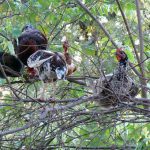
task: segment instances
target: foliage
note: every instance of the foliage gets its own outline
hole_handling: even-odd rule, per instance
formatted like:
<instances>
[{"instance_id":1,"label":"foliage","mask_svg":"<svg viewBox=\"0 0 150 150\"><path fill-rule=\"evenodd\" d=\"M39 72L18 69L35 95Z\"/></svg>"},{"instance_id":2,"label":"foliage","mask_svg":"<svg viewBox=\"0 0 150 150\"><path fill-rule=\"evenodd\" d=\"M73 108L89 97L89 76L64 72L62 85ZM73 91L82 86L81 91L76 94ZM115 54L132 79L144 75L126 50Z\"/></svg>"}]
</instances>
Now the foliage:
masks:
<instances>
[{"instance_id":1,"label":"foliage","mask_svg":"<svg viewBox=\"0 0 150 150\"><path fill-rule=\"evenodd\" d=\"M91 99L86 101L84 97L91 97L92 91L84 85L77 84L73 81L58 81L55 86L50 82L46 91L46 97L51 100L43 101L38 101L41 89L41 81L29 82L23 76L16 79L9 79L11 85L15 90L19 98L15 97L8 83L3 79L0 80L1 87L0 88L1 93L0 110L0 144L2 149L44 149L48 148L61 149L97 148L106 149L127 149L148 150L150 147L150 136L149 113L143 110L145 106L136 104L131 106L126 104L124 107L114 109L102 110L98 104ZM113 72L118 62L114 58L115 47L95 21L80 7L76 1L62 0L5 0L0 3L0 50L14 54L12 40L21 34L22 27L26 24L32 24L47 35L49 43L48 49L52 51L62 51L62 37L66 36L69 41L70 45L69 51L72 55L78 69L73 76L74 78L83 78L78 80L85 82L85 78L98 78L101 74L101 69L106 74ZM118 46L122 45L125 49L131 62L135 65L136 70L140 72L140 66L136 56L134 50L121 14L117 4L115 0L83 0L82 2L89 8L91 13L102 23ZM140 7L142 18L142 26L144 45L144 67L145 72L144 77L148 79L146 87L148 99L150 96L149 90L150 86L149 80L150 76L150 71L149 52L150 48L149 44L150 38L149 34L150 30L149 13L149 8L150 4L148 0L140 0ZM131 31L133 40L139 56L141 51L138 34L138 25L135 1L131 0L129 1L121 0L120 3ZM141 97L141 86L140 78L130 69L129 73L136 83L140 88L139 97ZM46 113L44 111L45 107L52 109Z\"/></svg>"}]
</instances>

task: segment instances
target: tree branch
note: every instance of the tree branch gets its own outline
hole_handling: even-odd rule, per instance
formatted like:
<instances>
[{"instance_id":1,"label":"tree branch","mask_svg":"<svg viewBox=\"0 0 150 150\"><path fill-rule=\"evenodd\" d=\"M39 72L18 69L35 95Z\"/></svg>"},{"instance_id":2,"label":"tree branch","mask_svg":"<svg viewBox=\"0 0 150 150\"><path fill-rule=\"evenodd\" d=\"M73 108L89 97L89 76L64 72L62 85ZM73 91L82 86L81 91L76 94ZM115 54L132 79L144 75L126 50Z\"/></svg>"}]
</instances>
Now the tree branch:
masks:
<instances>
[{"instance_id":1,"label":"tree branch","mask_svg":"<svg viewBox=\"0 0 150 150\"><path fill-rule=\"evenodd\" d=\"M144 59L144 45L143 36L142 27L141 20L142 20L140 11L140 7L139 0L135 0L136 6L137 15L138 23L139 36L140 44L140 62L142 62ZM141 67L140 68L143 79L140 80L141 84L145 86L147 85L146 80L144 80L145 76L145 71L144 70L145 68L144 63L142 63L140 65ZM142 90L142 94L141 92L142 96L142 97L146 98L147 96L147 92L143 87Z\"/></svg>"},{"instance_id":2,"label":"tree branch","mask_svg":"<svg viewBox=\"0 0 150 150\"><path fill-rule=\"evenodd\" d=\"M138 53L135 46L133 39L131 35L132 35L128 24L127 20L123 11L119 2L119 0L116 0L116 1L118 5L118 7L120 11L125 24L129 37L131 42L136 56L138 63L139 64L140 63L140 59L138 55Z\"/></svg>"},{"instance_id":3,"label":"tree branch","mask_svg":"<svg viewBox=\"0 0 150 150\"><path fill-rule=\"evenodd\" d=\"M90 11L80 0L76 0L76 1L81 7L82 8L83 8L86 13L96 22L106 35L110 41L111 41L115 48L118 48L117 44L116 44L108 32L100 22ZM135 74L140 75L140 74L134 67L133 70L135 73ZM133 67L131 63L128 64L132 67Z\"/></svg>"},{"instance_id":4,"label":"tree branch","mask_svg":"<svg viewBox=\"0 0 150 150\"><path fill-rule=\"evenodd\" d=\"M82 0L76 0L76 1L84 10L92 19L96 22L106 35L110 41L111 41L115 48L118 48L117 44L116 44L108 32L100 22L90 11L81 1Z\"/></svg>"}]
</instances>

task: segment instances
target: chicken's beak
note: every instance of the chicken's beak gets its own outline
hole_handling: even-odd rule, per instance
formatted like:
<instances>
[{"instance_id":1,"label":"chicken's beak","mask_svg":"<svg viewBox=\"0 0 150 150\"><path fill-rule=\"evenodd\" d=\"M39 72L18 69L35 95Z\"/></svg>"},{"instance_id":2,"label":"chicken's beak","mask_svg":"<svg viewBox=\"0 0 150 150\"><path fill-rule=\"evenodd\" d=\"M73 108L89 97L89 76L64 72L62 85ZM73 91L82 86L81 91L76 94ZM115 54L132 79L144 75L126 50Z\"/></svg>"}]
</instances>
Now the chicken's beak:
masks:
<instances>
[{"instance_id":1,"label":"chicken's beak","mask_svg":"<svg viewBox=\"0 0 150 150\"><path fill-rule=\"evenodd\" d=\"M65 67L61 68L57 67L59 68L56 68L56 72L55 70L57 77L57 78L61 80L61 79L65 80L66 74L66 68Z\"/></svg>"}]
</instances>

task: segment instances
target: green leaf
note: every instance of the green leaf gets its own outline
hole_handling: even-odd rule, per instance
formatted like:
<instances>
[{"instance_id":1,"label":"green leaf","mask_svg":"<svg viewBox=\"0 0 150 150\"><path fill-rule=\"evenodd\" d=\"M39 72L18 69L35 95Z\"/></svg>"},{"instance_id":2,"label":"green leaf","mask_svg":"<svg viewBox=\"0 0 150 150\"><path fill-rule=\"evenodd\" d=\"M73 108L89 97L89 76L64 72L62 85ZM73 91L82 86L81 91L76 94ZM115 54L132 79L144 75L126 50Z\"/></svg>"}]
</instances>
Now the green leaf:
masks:
<instances>
[{"instance_id":1,"label":"green leaf","mask_svg":"<svg viewBox=\"0 0 150 150\"><path fill-rule=\"evenodd\" d=\"M19 36L21 33L21 32L20 28L16 27L12 29L12 34L14 38L15 36L15 38Z\"/></svg>"},{"instance_id":2,"label":"green leaf","mask_svg":"<svg viewBox=\"0 0 150 150\"><path fill-rule=\"evenodd\" d=\"M16 54L14 52L14 48L12 43L13 42L9 41L7 43L9 51L11 54Z\"/></svg>"},{"instance_id":3,"label":"green leaf","mask_svg":"<svg viewBox=\"0 0 150 150\"><path fill-rule=\"evenodd\" d=\"M133 51L132 52L130 48L126 48L125 51L125 52L127 55L130 62L135 62L135 60L134 56Z\"/></svg>"},{"instance_id":4,"label":"green leaf","mask_svg":"<svg viewBox=\"0 0 150 150\"><path fill-rule=\"evenodd\" d=\"M0 85L3 85L5 83L5 79L0 79Z\"/></svg>"}]
</instances>

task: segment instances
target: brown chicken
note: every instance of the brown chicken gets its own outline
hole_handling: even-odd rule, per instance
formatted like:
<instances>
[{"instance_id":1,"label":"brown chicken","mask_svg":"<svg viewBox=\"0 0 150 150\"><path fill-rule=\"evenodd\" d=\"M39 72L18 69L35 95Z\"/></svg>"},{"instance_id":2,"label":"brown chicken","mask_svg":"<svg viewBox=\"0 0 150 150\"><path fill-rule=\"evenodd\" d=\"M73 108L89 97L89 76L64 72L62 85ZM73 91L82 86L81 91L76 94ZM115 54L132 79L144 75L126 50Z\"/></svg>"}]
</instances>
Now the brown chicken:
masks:
<instances>
[{"instance_id":1,"label":"brown chicken","mask_svg":"<svg viewBox=\"0 0 150 150\"><path fill-rule=\"evenodd\" d=\"M48 51L49 50L40 50L36 52L29 57L27 63L30 68L33 68L32 73L33 73L32 76L37 75L38 75L39 79L45 82L52 82L58 80L56 79L62 80L60 79L65 79L66 75L68 71L67 68L66 63L61 53Z\"/></svg>"},{"instance_id":2,"label":"brown chicken","mask_svg":"<svg viewBox=\"0 0 150 150\"><path fill-rule=\"evenodd\" d=\"M63 43L63 47L64 51L63 53L64 57L65 60L67 65L68 71L66 76L68 76L72 74L72 73L76 71L77 68L76 67L73 63L72 60L72 58L68 51L69 45L68 41L66 39Z\"/></svg>"},{"instance_id":3,"label":"brown chicken","mask_svg":"<svg viewBox=\"0 0 150 150\"><path fill-rule=\"evenodd\" d=\"M116 51L116 57L118 61L118 64L116 68L113 73L106 75L104 75L102 74L99 79L93 81L87 82L87 85L92 88L94 94L100 96L101 98L97 101L100 106L105 109L112 108L119 105L123 103L129 103L130 101L130 97L135 97L138 93L138 88L134 81L128 74L127 70L126 70L128 59L128 57L126 53L120 48L119 47Z\"/></svg>"}]
</instances>

